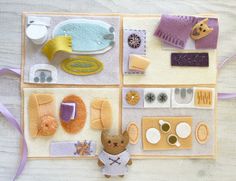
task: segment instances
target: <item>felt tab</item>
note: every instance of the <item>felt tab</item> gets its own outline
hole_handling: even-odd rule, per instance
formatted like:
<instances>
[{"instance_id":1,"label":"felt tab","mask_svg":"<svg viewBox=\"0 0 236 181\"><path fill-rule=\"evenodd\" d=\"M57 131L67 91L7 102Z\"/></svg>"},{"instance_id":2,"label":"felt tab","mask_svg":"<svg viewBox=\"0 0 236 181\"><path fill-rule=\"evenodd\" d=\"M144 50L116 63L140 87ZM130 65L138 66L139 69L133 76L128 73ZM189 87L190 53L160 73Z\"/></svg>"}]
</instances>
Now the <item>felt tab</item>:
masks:
<instances>
[{"instance_id":1,"label":"felt tab","mask_svg":"<svg viewBox=\"0 0 236 181\"><path fill-rule=\"evenodd\" d=\"M59 36L57 37L52 39L47 42L42 48L42 52L49 60L50 61L54 58L55 54L60 51L70 53L72 52L71 44L72 38L69 36Z\"/></svg>"},{"instance_id":2,"label":"felt tab","mask_svg":"<svg viewBox=\"0 0 236 181\"><path fill-rule=\"evenodd\" d=\"M90 124L91 128L95 129L99 129L102 130L111 128L112 124L112 109L110 104L108 100L104 99L94 99L92 103L91 104L91 120Z\"/></svg>"},{"instance_id":3,"label":"felt tab","mask_svg":"<svg viewBox=\"0 0 236 181\"><path fill-rule=\"evenodd\" d=\"M145 57L140 55L130 54L129 57L129 69L132 70L141 71L145 71L149 65L150 64L150 60L149 59Z\"/></svg>"}]
</instances>

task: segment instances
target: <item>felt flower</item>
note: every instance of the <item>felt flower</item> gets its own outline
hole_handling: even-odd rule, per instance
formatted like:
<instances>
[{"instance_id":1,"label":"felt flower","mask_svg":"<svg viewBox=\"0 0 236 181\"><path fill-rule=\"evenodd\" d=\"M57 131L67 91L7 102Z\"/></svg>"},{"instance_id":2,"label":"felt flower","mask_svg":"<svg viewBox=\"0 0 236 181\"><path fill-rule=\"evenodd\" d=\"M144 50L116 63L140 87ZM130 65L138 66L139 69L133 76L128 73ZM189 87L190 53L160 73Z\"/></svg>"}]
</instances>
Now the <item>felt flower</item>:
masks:
<instances>
[{"instance_id":1,"label":"felt flower","mask_svg":"<svg viewBox=\"0 0 236 181\"><path fill-rule=\"evenodd\" d=\"M146 102L151 103L155 100L156 97L154 93L147 93L145 96L145 98Z\"/></svg>"},{"instance_id":2,"label":"felt flower","mask_svg":"<svg viewBox=\"0 0 236 181\"><path fill-rule=\"evenodd\" d=\"M134 34L129 35L128 40L128 45L132 48L138 48L139 47L141 43L141 39L138 35L133 33Z\"/></svg>"},{"instance_id":3,"label":"felt flower","mask_svg":"<svg viewBox=\"0 0 236 181\"><path fill-rule=\"evenodd\" d=\"M73 154L77 155L75 154L82 155L90 155L91 151L90 152L91 141L87 142L86 140L83 142L78 141L76 145L75 143L76 152Z\"/></svg>"},{"instance_id":4,"label":"felt flower","mask_svg":"<svg viewBox=\"0 0 236 181\"><path fill-rule=\"evenodd\" d=\"M160 93L157 98L158 102L161 103L165 103L167 101L168 97L166 93Z\"/></svg>"},{"instance_id":5,"label":"felt flower","mask_svg":"<svg viewBox=\"0 0 236 181\"><path fill-rule=\"evenodd\" d=\"M131 105L135 105L139 102L140 98L139 93L136 91L130 90L132 91L127 92L126 97L126 99L127 103Z\"/></svg>"}]
</instances>

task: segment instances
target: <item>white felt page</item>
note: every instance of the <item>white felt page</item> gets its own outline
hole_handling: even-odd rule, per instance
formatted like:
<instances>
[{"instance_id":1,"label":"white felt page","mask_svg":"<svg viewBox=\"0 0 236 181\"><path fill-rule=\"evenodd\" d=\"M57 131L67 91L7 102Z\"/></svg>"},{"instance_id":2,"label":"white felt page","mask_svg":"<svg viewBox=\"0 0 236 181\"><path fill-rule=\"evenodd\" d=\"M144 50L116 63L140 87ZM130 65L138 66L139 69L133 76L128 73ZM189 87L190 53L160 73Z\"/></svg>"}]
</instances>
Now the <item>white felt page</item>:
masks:
<instances>
[{"instance_id":1,"label":"white felt page","mask_svg":"<svg viewBox=\"0 0 236 181\"><path fill-rule=\"evenodd\" d=\"M28 153L28 157L49 157L49 148L51 141L71 141L90 140L94 140L97 145L96 155L101 151L102 147L100 139L101 132L97 130L90 129L90 104L94 98L108 98L112 106L113 119L112 132L117 133L119 129L119 88L24 88L24 131L25 137L28 147L29 152ZM60 104L65 96L73 94L82 98L86 106L87 112L87 117L85 126L79 133L75 134L70 134L66 133L60 124L55 134L51 137L42 137L32 138L29 133L29 127L28 106L28 102L29 96L33 93L53 93L55 97L56 111L56 117L59 121L59 112Z\"/></svg>"},{"instance_id":2,"label":"white felt page","mask_svg":"<svg viewBox=\"0 0 236 181\"><path fill-rule=\"evenodd\" d=\"M160 17L124 17L123 22L123 29L146 30L146 55L150 60L150 64L146 71L144 75L124 75L124 84L145 84L149 85L154 84L166 85L197 84L216 84L217 65L216 56L217 50L193 50L189 51L183 50L169 51L161 47L161 42L158 38L153 35L156 28L159 22ZM209 67L172 67L170 58L171 52L209 52Z\"/></svg>"}]
</instances>

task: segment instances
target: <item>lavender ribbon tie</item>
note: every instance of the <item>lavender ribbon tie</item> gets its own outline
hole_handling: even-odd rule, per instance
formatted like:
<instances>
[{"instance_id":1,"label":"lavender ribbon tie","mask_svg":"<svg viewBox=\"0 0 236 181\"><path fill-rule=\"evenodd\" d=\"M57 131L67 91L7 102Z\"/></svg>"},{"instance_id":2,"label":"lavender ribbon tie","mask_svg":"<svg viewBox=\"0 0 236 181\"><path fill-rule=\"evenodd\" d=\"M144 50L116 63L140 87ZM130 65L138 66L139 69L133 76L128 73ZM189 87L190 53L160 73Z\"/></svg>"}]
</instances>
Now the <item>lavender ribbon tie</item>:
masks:
<instances>
[{"instance_id":1,"label":"lavender ribbon tie","mask_svg":"<svg viewBox=\"0 0 236 181\"><path fill-rule=\"evenodd\" d=\"M218 99L220 100L231 99L236 98L236 93L218 93Z\"/></svg>"},{"instance_id":2,"label":"lavender ribbon tie","mask_svg":"<svg viewBox=\"0 0 236 181\"><path fill-rule=\"evenodd\" d=\"M21 174L26 164L28 152L27 143L26 145L26 140L25 140L23 132L17 120L10 112L1 102L0 104L0 112L13 127L16 128L21 135L23 139L22 152L22 158L20 162L19 166L15 175L13 179L14 181ZM2 75L8 73L12 73L18 76L20 76L20 69L2 68L0 70L0 75Z\"/></svg>"},{"instance_id":3,"label":"lavender ribbon tie","mask_svg":"<svg viewBox=\"0 0 236 181\"><path fill-rule=\"evenodd\" d=\"M20 69L12 68L0 68L0 75L2 75L8 73L12 73L20 77L21 72Z\"/></svg>"}]
</instances>

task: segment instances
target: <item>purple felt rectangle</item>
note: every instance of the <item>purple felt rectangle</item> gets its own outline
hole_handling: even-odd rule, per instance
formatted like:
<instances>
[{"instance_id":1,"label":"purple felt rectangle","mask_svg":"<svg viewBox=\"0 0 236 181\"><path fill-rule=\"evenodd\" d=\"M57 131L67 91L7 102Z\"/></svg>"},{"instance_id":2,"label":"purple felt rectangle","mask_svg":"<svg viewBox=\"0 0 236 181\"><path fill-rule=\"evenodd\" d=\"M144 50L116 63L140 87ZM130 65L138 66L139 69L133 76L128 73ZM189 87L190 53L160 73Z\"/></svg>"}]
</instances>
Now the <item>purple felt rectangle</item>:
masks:
<instances>
[{"instance_id":1,"label":"purple felt rectangle","mask_svg":"<svg viewBox=\"0 0 236 181\"><path fill-rule=\"evenodd\" d=\"M197 40L196 39L195 45L196 49L216 49L217 47L218 38L219 30L218 19L216 18L208 18L208 23L207 23L210 28L213 28L213 31L207 36L201 39ZM198 18L198 21L201 21L205 18Z\"/></svg>"},{"instance_id":2,"label":"purple felt rectangle","mask_svg":"<svg viewBox=\"0 0 236 181\"><path fill-rule=\"evenodd\" d=\"M50 145L50 156L55 157L73 156L82 156L77 153L76 146L77 145L80 143L82 143L85 141L79 142L81 141L75 142L77 141L63 141L61 142L51 142ZM96 145L95 141L88 141L86 142L90 142L89 152L90 153L85 155L87 156L94 156L96 152Z\"/></svg>"},{"instance_id":3,"label":"purple felt rectangle","mask_svg":"<svg viewBox=\"0 0 236 181\"><path fill-rule=\"evenodd\" d=\"M209 65L209 60L208 53L171 53L171 65L174 66L191 66L204 67L208 67Z\"/></svg>"},{"instance_id":4,"label":"purple felt rectangle","mask_svg":"<svg viewBox=\"0 0 236 181\"><path fill-rule=\"evenodd\" d=\"M126 74L143 74L143 72L139 71L137 71L129 70L129 55L132 54L146 55L146 31L144 30L138 30L128 29L124 29L123 32L123 73ZM131 34L135 34L140 37L141 41L141 43L139 47L135 48L130 47L128 43L128 38Z\"/></svg>"},{"instance_id":5,"label":"purple felt rectangle","mask_svg":"<svg viewBox=\"0 0 236 181\"><path fill-rule=\"evenodd\" d=\"M72 112L73 114L74 106L72 105L67 105L63 103L62 103L60 107L60 117L63 121L68 122L71 120Z\"/></svg>"},{"instance_id":6,"label":"purple felt rectangle","mask_svg":"<svg viewBox=\"0 0 236 181\"><path fill-rule=\"evenodd\" d=\"M123 108L143 108L144 106L144 98L143 100L144 90L141 88L123 88L122 93L122 98L123 96L122 100ZM128 92L131 90L133 90L138 92L140 97L140 98L139 102L135 105L131 105L127 103L126 98L127 91Z\"/></svg>"},{"instance_id":7,"label":"purple felt rectangle","mask_svg":"<svg viewBox=\"0 0 236 181\"><path fill-rule=\"evenodd\" d=\"M166 15L162 15L161 18L160 22L156 30L155 31L154 35L161 39L161 41L173 46L177 48L184 48L188 39L193 26L196 24L197 20L197 18L193 16L182 16Z\"/></svg>"}]
</instances>

